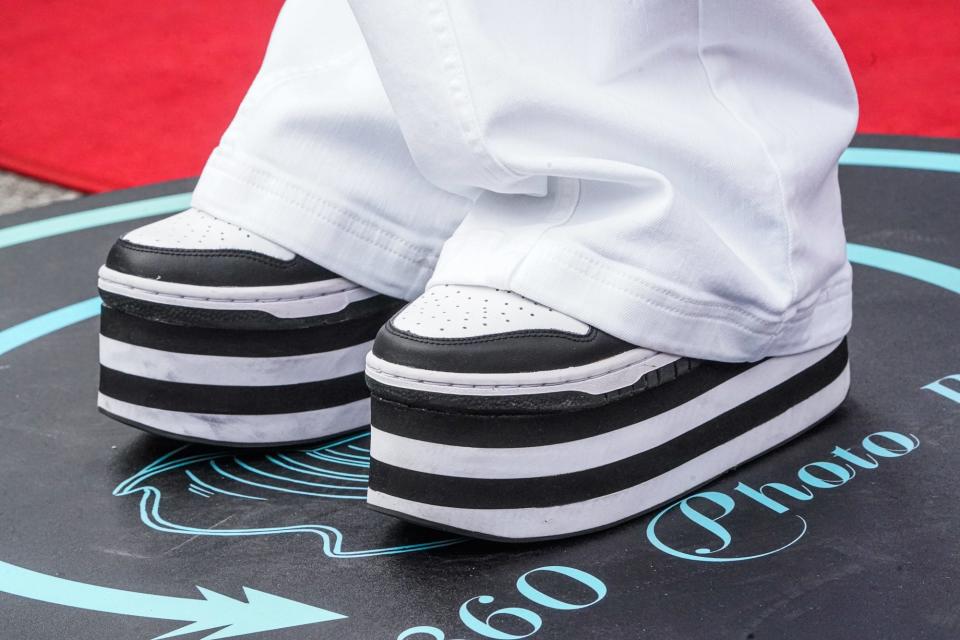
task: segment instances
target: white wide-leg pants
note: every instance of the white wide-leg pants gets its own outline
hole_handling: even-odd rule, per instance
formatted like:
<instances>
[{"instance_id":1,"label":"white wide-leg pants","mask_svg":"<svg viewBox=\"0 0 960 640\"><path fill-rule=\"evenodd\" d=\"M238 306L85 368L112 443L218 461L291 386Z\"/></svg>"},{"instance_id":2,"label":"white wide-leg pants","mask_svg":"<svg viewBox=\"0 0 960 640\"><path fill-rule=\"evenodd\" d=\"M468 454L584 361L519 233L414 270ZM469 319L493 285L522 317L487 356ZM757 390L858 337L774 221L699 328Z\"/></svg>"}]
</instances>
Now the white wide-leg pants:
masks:
<instances>
[{"instance_id":1,"label":"white wide-leg pants","mask_svg":"<svg viewBox=\"0 0 960 640\"><path fill-rule=\"evenodd\" d=\"M369 288L410 300L430 284L473 284L512 290L638 345L692 357L738 362L805 351L841 338L851 322L851 278L842 225L836 163L856 127L857 107L854 87L838 45L810 0L562 0L353 0L288 0L278 20L262 69L202 175L193 206L254 231Z\"/></svg>"}]
</instances>

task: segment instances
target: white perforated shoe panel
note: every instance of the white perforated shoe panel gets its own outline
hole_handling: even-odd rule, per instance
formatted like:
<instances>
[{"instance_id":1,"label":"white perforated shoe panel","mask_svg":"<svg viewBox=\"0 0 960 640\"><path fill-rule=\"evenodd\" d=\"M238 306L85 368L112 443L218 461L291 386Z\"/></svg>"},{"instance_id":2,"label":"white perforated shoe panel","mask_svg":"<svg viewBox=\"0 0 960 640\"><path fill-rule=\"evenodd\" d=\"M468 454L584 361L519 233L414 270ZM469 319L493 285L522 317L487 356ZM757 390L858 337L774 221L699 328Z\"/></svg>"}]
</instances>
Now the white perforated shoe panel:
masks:
<instances>
[{"instance_id":1,"label":"white perforated shoe panel","mask_svg":"<svg viewBox=\"0 0 960 640\"><path fill-rule=\"evenodd\" d=\"M423 337L440 338L456 338L473 337L525 330L555 330L584 335L589 332L590 326L510 291L474 286L440 285L431 288L405 308L393 321L394 326L399 330Z\"/></svg>"},{"instance_id":2,"label":"white perforated shoe panel","mask_svg":"<svg viewBox=\"0 0 960 640\"><path fill-rule=\"evenodd\" d=\"M189 209L180 213L137 229L127 234L124 239L132 243L146 246L179 249L198 249L221 250L229 249L251 251L287 261L295 258L294 253L239 226L226 222L195 209Z\"/></svg>"}]
</instances>

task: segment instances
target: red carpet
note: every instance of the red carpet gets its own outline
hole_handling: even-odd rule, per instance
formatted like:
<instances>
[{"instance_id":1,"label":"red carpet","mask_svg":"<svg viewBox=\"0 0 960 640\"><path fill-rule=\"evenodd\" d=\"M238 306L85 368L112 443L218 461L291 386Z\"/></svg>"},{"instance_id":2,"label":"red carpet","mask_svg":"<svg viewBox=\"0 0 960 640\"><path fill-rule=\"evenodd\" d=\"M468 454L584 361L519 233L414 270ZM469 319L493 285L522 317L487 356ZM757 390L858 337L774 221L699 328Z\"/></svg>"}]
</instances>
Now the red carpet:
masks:
<instances>
[{"instance_id":1,"label":"red carpet","mask_svg":"<svg viewBox=\"0 0 960 640\"><path fill-rule=\"evenodd\" d=\"M0 0L0 136L0 166L78 189L100 191L196 175L233 114L259 64L274 18L281 4L280 0L167 0L158 3L139 0ZM955 0L816 0L845 50L858 85L862 111L861 132L960 137L960 7Z\"/></svg>"},{"instance_id":2,"label":"red carpet","mask_svg":"<svg viewBox=\"0 0 960 640\"><path fill-rule=\"evenodd\" d=\"M956 0L815 0L843 49L857 85L861 110L859 132L960 138L960 2Z\"/></svg>"},{"instance_id":3,"label":"red carpet","mask_svg":"<svg viewBox=\"0 0 960 640\"><path fill-rule=\"evenodd\" d=\"M208 153L215 146L259 67L272 25L282 3L278 0L31 0L0 0L0 167L87 191L103 191L199 174Z\"/></svg>"}]
</instances>

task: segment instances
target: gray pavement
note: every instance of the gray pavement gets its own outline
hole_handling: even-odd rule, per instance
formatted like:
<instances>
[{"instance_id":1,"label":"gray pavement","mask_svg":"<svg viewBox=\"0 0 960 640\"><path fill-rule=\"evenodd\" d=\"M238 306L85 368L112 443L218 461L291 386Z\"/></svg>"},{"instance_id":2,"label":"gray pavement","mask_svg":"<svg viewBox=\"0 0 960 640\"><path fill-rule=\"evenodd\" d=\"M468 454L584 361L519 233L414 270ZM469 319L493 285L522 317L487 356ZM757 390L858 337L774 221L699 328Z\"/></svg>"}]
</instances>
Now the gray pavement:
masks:
<instances>
[{"instance_id":1,"label":"gray pavement","mask_svg":"<svg viewBox=\"0 0 960 640\"><path fill-rule=\"evenodd\" d=\"M51 202L79 197L82 193L68 189L49 183L40 181L10 172L0 171L0 214L7 213L30 207L42 206Z\"/></svg>"}]
</instances>

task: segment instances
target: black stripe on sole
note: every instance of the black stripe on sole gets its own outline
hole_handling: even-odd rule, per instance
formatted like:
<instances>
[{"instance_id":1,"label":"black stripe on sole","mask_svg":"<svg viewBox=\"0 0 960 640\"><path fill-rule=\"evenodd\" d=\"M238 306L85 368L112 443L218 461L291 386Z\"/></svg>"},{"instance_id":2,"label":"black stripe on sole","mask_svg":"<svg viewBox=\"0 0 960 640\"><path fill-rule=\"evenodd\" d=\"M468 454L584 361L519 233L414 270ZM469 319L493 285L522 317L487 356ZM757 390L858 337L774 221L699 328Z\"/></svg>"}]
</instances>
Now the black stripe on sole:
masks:
<instances>
[{"instance_id":1,"label":"black stripe on sole","mask_svg":"<svg viewBox=\"0 0 960 640\"><path fill-rule=\"evenodd\" d=\"M580 410L578 393L551 393L539 394L526 402L553 403L554 409L518 413L490 411L491 407L507 408L506 401L488 396L466 396L420 392L391 388L389 396L409 398L405 403L384 398L384 385L368 379L372 394L372 422L381 431L421 441L459 446L488 448L538 446L577 440L615 430L654 417L689 401L756 365L701 362L699 366L669 382L645 387L641 384L630 394L622 390L592 397L605 403ZM459 410L452 410L453 403L461 405Z\"/></svg>"},{"instance_id":2,"label":"black stripe on sole","mask_svg":"<svg viewBox=\"0 0 960 640\"><path fill-rule=\"evenodd\" d=\"M823 359L775 387L657 447L609 464L578 472L552 476L514 479L465 478L423 473L390 465L375 459L371 459L370 488L395 497L432 505L478 509L500 509L556 506L579 502L614 493L650 480L723 444L778 416L828 386L842 374L848 362L846 340ZM382 426L373 418L372 422L379 430ZM487 417L492 425L499 419Z\"/></svg>"},{"instance_id":3,"label":"black stripe on sole","mask_svg":"<svg viewBox=\"0 0 960 640\"><path fill-rule=\"evenodd\" d=\"M265 442L237 442L207 439L165 430L161 427L144 424L113 413L98 406L98 411L103 415L123 424L137 429L149 434L179 441L208 446L225 447L256 451L261 450L272 453L287 448L301 447L308 444L314 445L327 439L338 438L347 433L367 429L368 425L334 434L328 434L318 437L295 441Z\"/></svg>"},{"instance_id":4,"label":"black stripe on sole","mask_svg":"<svg viewBox=\"0 0 960 640\"><path fill-rule=\"evenodd\" d=\"M821 425L837 413L839 407L828 415L776 445L738 463L733 467L713 476L673 497L653 506L615 521L577 531L560 534L521 538L512 538L473 531L442 523L436 522L377 505L368 503L368 508L387 515L436 530L493 542L513 544L545 542L563 539L605 531L658 510L676 501L680 496L689 494L709 485L718 479L737 469L798 438Z\"/></svg>"},{"instance_id":5,"label":"black stripe on sole","mask_svg":"<svg viewBox=\"0 0 960 640\"><path fill-rule=\"evenodd\" d=\"M702 361L685 358L681 358L646 373L631 385L600 394L594 394L577 391L551 391L546 386L542 392L525 394L470 396L422 391L385 384L367 375L367 383L373 395L382 400L409 407L430 407L429 412L448 411L460 414L468 413L476 415L533 414L540 418L546 414L563 414L592 407L600 407L673 381L700 366ZM398 422L397 428L404 429L402 417Z\"/></svg>"},{"instance_id":6,"label":"black stripe on sole","mask_svg":"<svg viewBox=\"0 0 960 640\"><path fill-rule=\"evenodd\" d=\"M231 329L183 326L148 320L103 306L101 310L100 334L120 342L175 353L245 357L278 357L322 353L357 345L373 340L379 328L395 310L385 309L373 315L335 324L296 329L257 330L253 329Z\"/></svg>"},{"instance_id":7,"label":"black stripe on sole","mask_svg":"<svg viewBox=\"0 0 960 640\"><path fill-rule=\"evenodd\" d=\"M172 411L223 415L260 415L285 414L316 410L345 404L366 398L368 392L361 373L315 382L275 386L221 386L170 382L136 376L100 366L100 392L114 399L139 406Z\"/></svg>"}]
</instances>

